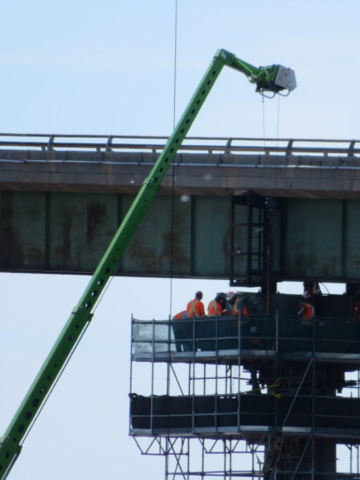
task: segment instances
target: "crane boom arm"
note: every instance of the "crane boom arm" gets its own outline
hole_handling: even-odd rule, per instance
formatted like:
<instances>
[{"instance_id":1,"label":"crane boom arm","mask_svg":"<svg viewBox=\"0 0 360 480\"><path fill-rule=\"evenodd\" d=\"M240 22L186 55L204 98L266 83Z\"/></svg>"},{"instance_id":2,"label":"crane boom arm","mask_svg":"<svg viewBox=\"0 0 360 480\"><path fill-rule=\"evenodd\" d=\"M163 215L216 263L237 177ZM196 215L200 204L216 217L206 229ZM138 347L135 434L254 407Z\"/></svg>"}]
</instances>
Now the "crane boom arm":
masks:
<instances>
[{"instance_id":1,"label":"crane boom arm","mask_svg":"<svg viewBox=\"0 0 360 480\"><path fill-rule=\"evenodd\" d=\"M11 469L21 450L21 446L31 426L69 359L74 349L81 338L93 315L93 310L105 286L110 278L115 272L126 250L133 238L160 188L161 182L222 69L226 65L236 69L247 75L251 82L256 83L259 91L265 90L275 92L286 87L273 86L279 66L256 68L236 58L236 56L222 49L217 51L210 65L170 138L140 190L127 214L121 224L78 303L73 309L69 318L24 399L13 418L4 435L0 440L0 480L4 479Z\"/></svg>"}]
</instances>

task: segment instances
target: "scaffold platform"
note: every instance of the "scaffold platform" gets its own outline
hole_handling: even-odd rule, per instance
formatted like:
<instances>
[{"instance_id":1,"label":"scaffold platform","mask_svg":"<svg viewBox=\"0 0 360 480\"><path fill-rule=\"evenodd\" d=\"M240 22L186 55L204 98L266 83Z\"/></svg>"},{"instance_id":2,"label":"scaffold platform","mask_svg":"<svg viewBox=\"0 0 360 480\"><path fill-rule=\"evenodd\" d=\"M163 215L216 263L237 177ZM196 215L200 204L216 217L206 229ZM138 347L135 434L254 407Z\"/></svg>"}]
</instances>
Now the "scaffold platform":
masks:
<instances>
[{"instance_id":1,"label":"scaffold platform","mask_svg":"<svg viewBox=\"0 0 360 480\"><path fill-rule=\"evenodd\" d=\"M314 358L318 361L325 362L350 364L349 370L356 369L360 361L360 322L342 318L315 317L310 321L303 321L299 317L271 315L255 315L243 320L223 317L205 318L189 318L182 320L144 320L132 319L132 360L137 362L224 363L236 363L243 358L273 360L279 355L284 359L304 361Z\"/></svg>"},{"instance_id":2,"label":"scaffold platform","mask_svg":"<svg viewBox=\"0 0 360 480\"><path fill-rule=\"evenodd\" d=\"M274 314L270 315L250 313L246 318L219 317L191 318L180 320L141 320L132 318L132 334L129 432L139 446L141 442L149 441L149 446L140 450L145 454L154 454L152 449L157 448L157 454L173 460L173 473L184 472L195 475L189 459L201 456L201 470L212 475L210 454L222 454L225 462L234 465L238 455L247 462L237 466L236 477L271 479L275 466L279 480L336 480L344 478L359 478L357 474L349 473L336 476L336 457L349 451L350 465L355 457L360 470L359 440L360 432L360 322L348 318L316 317L306 320L297 316Z\"/></svg>"}]
</instances>

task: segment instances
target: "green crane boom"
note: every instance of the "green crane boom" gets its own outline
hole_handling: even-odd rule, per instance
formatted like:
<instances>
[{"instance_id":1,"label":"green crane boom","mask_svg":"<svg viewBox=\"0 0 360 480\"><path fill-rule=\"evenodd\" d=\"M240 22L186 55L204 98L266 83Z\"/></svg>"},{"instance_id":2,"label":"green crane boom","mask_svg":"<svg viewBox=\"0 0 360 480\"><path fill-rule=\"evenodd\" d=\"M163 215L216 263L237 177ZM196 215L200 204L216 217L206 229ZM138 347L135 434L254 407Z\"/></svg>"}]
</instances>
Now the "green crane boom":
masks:
<instances>
[{"instance_id":1,"label":"green crane boom","mask_svg":"<svg viewBox=\"0 0 360 480\"><path fill-rule=\"evenodd\" d=\"M68 320L6 431L4 435L0 440L0 480L4 479L10 471L21 450L24 439L75 347L80 340L93 315L92 311L109 279L115 272L126 250L133 238L160 188L161 182L190 128L222 69L226 65L242 72L257 86L257 91L261 93L268 92L275 94L283 90L292 91L296 86L294 72L279 65L257 68L238 59L232 54L222 49L216 52L215 56L185 111L142 187L115 235L78 303L74 308Z\"/></svg>"}]
</instances>

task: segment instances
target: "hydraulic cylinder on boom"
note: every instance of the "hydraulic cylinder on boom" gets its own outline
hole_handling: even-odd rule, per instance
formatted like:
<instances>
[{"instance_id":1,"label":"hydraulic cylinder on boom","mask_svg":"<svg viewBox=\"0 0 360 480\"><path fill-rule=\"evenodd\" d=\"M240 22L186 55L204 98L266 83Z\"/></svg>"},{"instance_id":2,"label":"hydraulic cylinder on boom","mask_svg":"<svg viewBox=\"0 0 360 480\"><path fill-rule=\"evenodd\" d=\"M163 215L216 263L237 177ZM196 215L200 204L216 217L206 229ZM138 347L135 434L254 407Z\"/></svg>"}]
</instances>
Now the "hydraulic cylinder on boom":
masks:
<instances>
[{"instance_id":1,"label":"hydraulic cylinder on boom","mask_svg":"<svg viewBox=\"0 0 360 480\"><path fill-rule=\"evenodd\" d=\"M161 182L222 69L226 65L245 74L251 82L256 85L256 91L262 94L273 94L289 92L295 89L296 85L294 71L279 65L257 68L239 59L233 54L220 48L216 53L210 65L167 143L148 176L95 271L78 303L73 309L69 318L2 438L0 438L0 480L6 478L19 455L25 438L77 345L82 337L93 316L93 310L107 282L115 272L123 256L160 189Z\"/></svg>"}]
</instances>

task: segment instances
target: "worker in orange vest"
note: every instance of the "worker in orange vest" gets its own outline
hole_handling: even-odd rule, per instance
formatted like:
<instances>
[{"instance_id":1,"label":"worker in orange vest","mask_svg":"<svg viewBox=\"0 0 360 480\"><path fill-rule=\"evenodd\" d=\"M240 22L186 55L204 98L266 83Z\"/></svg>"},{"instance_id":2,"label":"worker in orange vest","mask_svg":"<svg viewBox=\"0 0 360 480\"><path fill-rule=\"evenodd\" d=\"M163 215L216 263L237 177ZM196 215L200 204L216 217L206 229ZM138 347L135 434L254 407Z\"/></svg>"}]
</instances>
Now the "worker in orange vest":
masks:
<instances>
[{"instance_id":1,"label":"worker in orange vest","mask_svg":"<svg viewBox=\"0 0 360 480\"><path fill-rule=\"evenodd\" d=\"M355 296L355 300L353 305L352 318L355 320L360 321L360 290L356 292Z\"/></svg>"},{"instance_id":2,"label":"worker in orange vest","mask_svg":"<svg viewBox=\"0 0 360 480\"><path fill-rule=\"evenodd\" d=\"M201 291L197 291L195 295L195 299L189 302L187 305L186 313L187 317L196 317L200 318L205 316L205 311L204 306L202 302L203 294Z\"/></svg>"},{"instance_id":3,"label":"worker in orange vest","mask_svg":"<svg viewBox=\"0 0 360 480\"><path fill-rule=\"evenodd\" d=\"M316 311L318 315L322 315L322 306L323 308L322 299L322 293L321 288L319 283L315 281L311 281L309 282L305 282L303 283L304 287L304 291L303 295L306 299L308 295L309 296L310 296L312 301L311 303L313 307Z\"/></svg>"},{"instance_id":4,"label":"worker in orange vest","mask_svg":"<svg viewBox=\"0 0 360 480\"><path fill-rule=\"evenodd\" d=\"M304 322L310 322L315 315L315 310L313 304L313 297L311 293L307 291L306 290L304 294L303 295L306 301L301 302L299 307L300 307L298 312L297 313L301 318Z\"/></svg>"},{"instance_id":5,"label":"worker in orange vest","mask_svg":"<svg viewBox=\"0 0 360 480\"><path fill-rule=\"evenodd\" d=\"M239 298L239 296L233 292L229 292L227 297L228 299L229 306L232 307L231 314L233 317L237 319L237 325L238 323L239 315L241 315L241 319L244 320L248 318L249 313L247 308L243 299ZM249 339L249 343L255 348L259 348L263 345L260 339L255 337ZM250 334L253 335L257 332L257 327L253 326L250 331Z\"/></svg>"},{"instance_id":6,"label":"worker in orange vest","mask_svg":"<svg viewBox=\"0 0 360 480\"><path fill-rule=\"evenodd\" d=\"M244 299L239 298L238 295L231 291L230 291L227 296L228 304L228 308L225 312L225 314L230 314L234 317L238 317L240 313L242 318L248 316L248 310L243 300Z\"/></svg>"},{"instance_id":7,"label":"worker in orange vest","mask_svg":"<svg viewBox=\"0 0 360 480\"><path fill-rule=\"evenodd\" d=\"M208 306L208 315L211 316L223 316L224 314L226 299L226 297L224 293L218 293L213 301L210 302Z\"/></svg>"},{"instance_id":8,"label":"worker in orange vest","mask_svg":"<svg viewBox=\"0 0 360 480\"><path fill-rule=\"evenodd\" d=\"M177 321L171 325L174 333L176 352L188 351L192 351L192 344L191 340L192 336L192 330L191 325L179 321L187 319L186 311L182 311L177 314L173 316L173 320Z\"/></svg>"}]
</instances>

